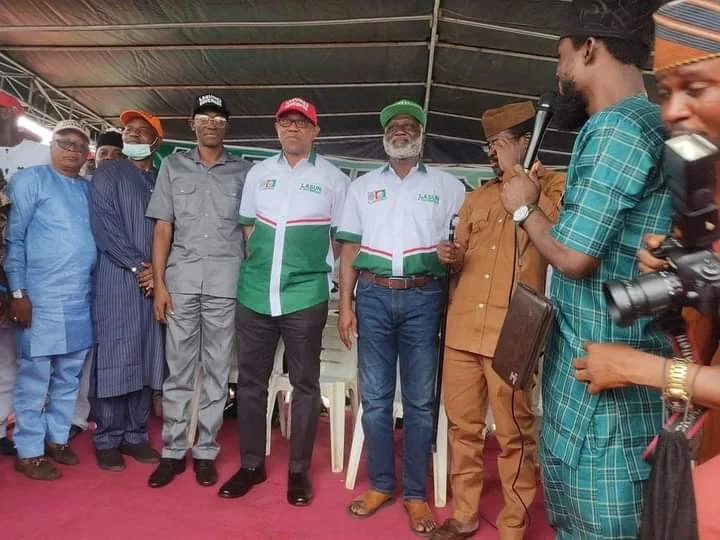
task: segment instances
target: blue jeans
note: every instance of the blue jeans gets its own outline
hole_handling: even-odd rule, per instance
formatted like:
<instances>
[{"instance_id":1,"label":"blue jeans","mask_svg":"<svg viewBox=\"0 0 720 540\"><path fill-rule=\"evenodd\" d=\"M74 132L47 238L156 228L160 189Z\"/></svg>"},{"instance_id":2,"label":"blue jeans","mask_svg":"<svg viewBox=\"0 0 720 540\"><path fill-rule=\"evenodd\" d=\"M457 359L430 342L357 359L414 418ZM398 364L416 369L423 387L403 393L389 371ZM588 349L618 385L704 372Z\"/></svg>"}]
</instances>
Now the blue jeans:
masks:
<instances>
[{"instance_id":1,"label":"blue jeans","mask_svg":"<svg viewBox=\"0 0 720 540\"><path fill-rule=\"evenodd\" d=\"M45 442L56 444L67 444L68 438L80 383L79 379L88 349L70 353L45 357L19 358L15 391L15 410L17 426L14 435L18 458L30 458L42 456L45 452Z\"/></svg>"},{"instance_id":2,"label":"blue jeans","mask_svg":"<svg viewBox=\"0 0 720 540\"><path fill-rule=\"evenodd\" d=\"M367 444L369 477L371 488L384 493L391 493L395 491L394 453L392 411L396 384L397 363L399 358L403 411L403 499L425 500L427 472L431 453L434 393L434 386L437 364L438 335L443 298L441 284L437 280L423 287L404 290L394 290L376 285L360 277L357 289L356 310L358 322L358 352L360 391L363 409L362 422Z\"/></svg>"}]
</instances>

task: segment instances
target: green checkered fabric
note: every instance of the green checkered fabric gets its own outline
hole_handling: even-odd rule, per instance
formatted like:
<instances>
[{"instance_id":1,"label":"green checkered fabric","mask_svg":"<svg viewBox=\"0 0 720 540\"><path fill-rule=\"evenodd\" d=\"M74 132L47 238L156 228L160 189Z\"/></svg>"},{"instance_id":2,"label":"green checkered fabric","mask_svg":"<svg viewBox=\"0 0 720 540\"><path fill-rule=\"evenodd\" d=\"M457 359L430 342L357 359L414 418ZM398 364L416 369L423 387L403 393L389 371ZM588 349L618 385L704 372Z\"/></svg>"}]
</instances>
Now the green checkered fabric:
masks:
<instances>
[{"instance_id":1,"label":"green checkered fabric","mask_svg":"<svg viewBox=\"0 0 720 540\"><path fill-rule=\"evenodd\" d=\"M668 340L650 319L643 319L626 328L620 328L610 320L601 284L610 279L630 279L638 274L636 255L645 233L667 233L671 225L671 198L659 169L663 146L663 131L658 107L642 96L633 96L593 115L577 137L568 173L563 211L552 231L553 237L566 246L600 260L599 267L587 278L575 280L554 271L551 284L550 295L556 306L555 326L547 345L543 375L544 410L542 439L547 451L569 467L577 467L598 405L617 418L616 433L611 434L618 446L627 449L618 466L625 464L630 480L639 481L648 478L649 468L641 459L641 451L661 426L662 408L660 394L643 387L619 389L592 396L584 384L575 380L572 359L584 355L583 344L588 341L625 343L645 351L665 354L669 352Z\"/></svg>"},{"instance_id":2,"label":"green checkered fabric","mask_svg":"<svg viewBox=\"0 0 720 540\"><path fill-rule=\"evenodd\" d=\"M540 457L543 467L543 484L548 518L557 535L558 540L576 540L637 539L638 529L646 481L634 481L628 473L627 462L628 454L637 449L624 449L619 424L622 420L615 412L615 408L607 401L597 407L576 467L571 467L553 455L541 444Z\"/></svg>"}]
</instances>

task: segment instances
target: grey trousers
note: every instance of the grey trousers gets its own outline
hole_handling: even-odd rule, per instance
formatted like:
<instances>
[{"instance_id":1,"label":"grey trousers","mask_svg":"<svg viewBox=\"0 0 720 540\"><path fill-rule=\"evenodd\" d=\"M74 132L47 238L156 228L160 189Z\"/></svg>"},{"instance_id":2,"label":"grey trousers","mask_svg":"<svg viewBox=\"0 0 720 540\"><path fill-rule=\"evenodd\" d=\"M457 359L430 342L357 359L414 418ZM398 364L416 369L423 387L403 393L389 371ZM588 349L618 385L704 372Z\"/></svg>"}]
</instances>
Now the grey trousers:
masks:
<instances>
[{"instance_id":1,"label":"grey trousers","mask_svg":"<svg viewBox=\"0 0 720 540\"><path fill-rule=\"evenodd\" d=\"M204 295L171 294L175 314L167 314L166 355L168 375L163 384L163 457L179 459L185 456L188 446L186 431L190 418L190 408L197 369L201 369L202 379L198 419L198 440L192 452L193 457L199 459L215 459L220 449L216 439L223 420L223 412L226 401L229 367L236 359L235 313L237 301L233 298L223 298Z\"/></svg>"},{"instance_id":2,"label":"grey trousers","mask_svg":"<svg viewBox=\"0 0 720 540\"><path fill-rule=\"evenodd\" d=\"M7 417L13 412L13 400L17 368L16 349L16 328L0 328L0 438L6 437L7 421Z\"/></svg>"},{"instance_id":3,"label":"grey trousers","mask_svg":"<svg viewBox=\"0 0 720 540\"><path fill-rule=\"evenodd\" d=\"M297 312L277 317L259 314L240 305L237 312L238 322L238 375L237 402L242 466L249 468L257 467L264 463L266 443L266 418L268 385L273 366L275 352L280 336L285 344L289 378L293 388L292 399L291 451L289 468L291 472L306 472L310 466L321 402L319 381L322 334L327 320L328 306L327 302Z\"/></svg>"}]
</instances>

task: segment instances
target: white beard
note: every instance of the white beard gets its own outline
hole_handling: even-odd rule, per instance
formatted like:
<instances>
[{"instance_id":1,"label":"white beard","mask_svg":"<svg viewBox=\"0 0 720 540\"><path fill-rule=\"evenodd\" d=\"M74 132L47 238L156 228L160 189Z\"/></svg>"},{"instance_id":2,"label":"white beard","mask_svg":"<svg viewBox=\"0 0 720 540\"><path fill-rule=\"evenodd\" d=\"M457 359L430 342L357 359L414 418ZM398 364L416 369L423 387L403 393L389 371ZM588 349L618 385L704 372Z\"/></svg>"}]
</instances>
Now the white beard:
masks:
<instances>
[{"instance_id":1,"label":"white beard","mask_svg":"<svg viewBox=\"0 0 720 540\"><path fill-rule=\"evenodd\" d=\"M422 147L422 133L417 139L406 144L398 145L390 142L387 137L383 137L383 141L384 149L389 158L398 160L418 157L420 155Z\"/></svg>"}]
</instances>

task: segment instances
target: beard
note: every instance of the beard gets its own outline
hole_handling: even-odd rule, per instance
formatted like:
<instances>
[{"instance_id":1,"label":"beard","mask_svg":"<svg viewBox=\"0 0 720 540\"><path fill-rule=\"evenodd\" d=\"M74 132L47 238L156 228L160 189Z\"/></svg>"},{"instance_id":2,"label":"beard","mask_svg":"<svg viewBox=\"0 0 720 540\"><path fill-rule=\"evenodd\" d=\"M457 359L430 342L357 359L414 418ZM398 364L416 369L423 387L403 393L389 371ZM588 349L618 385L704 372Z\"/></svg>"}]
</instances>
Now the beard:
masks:
<instances>
[{"instance_id":1,"label":"beard","mask_svg":"<svg viewBox=\"0 0 720 540\"><path fill-rule=\"evenodd\" d=\"M409 142L392 142L387 136L383 137L383 141L384 149L389 158L398 160L405 159L415 158L420 155L422 146L422 133L418 138Z\"/></svg>"},{"instance_id":2,"label":"beard","mask_svg":"<svg viewBox=\"0 0 720 540\"><path fill-rule=\"evenodd\" d=\"M554 101L554 115L556 124L560 129L569 130L576 130L580 128L588 121L589 117L587 110L587 99L577 87L574 79L560 81L561 91L556 97Z\"/></svg>"}]
</instances>

